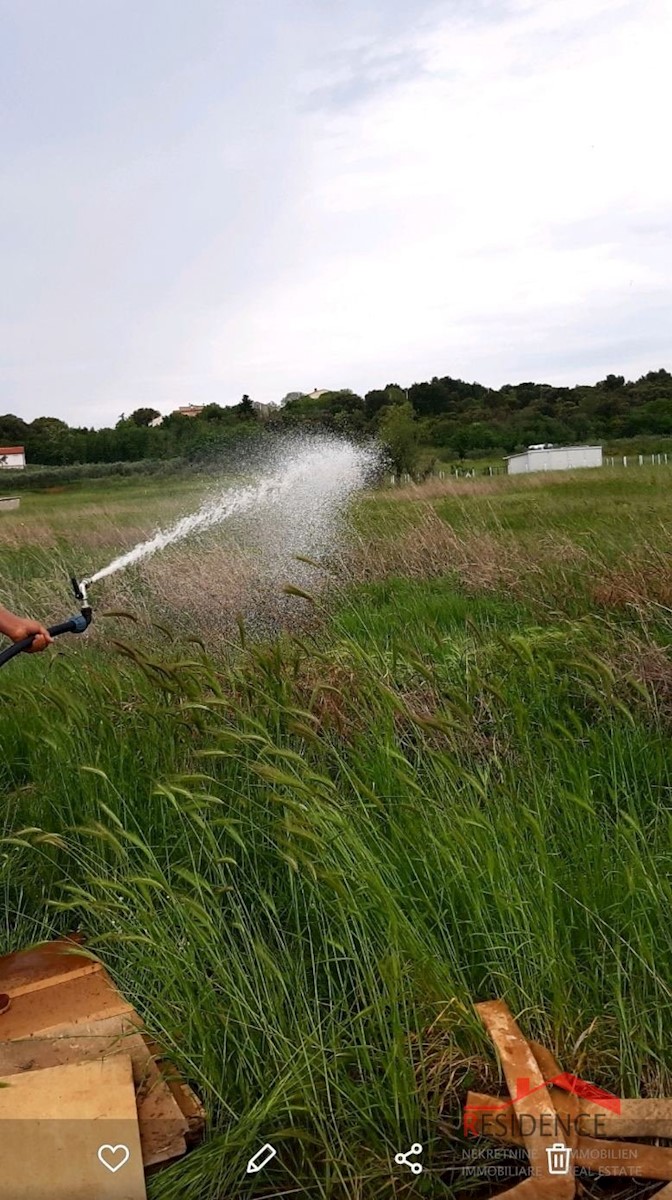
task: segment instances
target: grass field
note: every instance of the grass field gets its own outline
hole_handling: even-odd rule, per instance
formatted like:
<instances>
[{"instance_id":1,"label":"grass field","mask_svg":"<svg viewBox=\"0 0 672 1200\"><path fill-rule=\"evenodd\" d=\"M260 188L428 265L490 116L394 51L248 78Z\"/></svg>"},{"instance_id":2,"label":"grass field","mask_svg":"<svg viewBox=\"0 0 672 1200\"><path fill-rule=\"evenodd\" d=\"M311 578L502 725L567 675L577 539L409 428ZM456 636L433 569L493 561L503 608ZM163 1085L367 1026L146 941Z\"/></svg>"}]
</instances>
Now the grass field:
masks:
<instances>
[{"instance_id":1,"label":"grass field","mask_svg":"<svg viewBox=\"0 0 672 1200\"><path fill-rule=\"evenodd\" d=\"M485 1193L454 1168L463 1155L459 1107L467 1087L497 1080L495 1057L472 1012L473 1001L503 996L529 1030L555 1048L564 1068L626 1095L670 1094L672 1086L672 863L671 472L646 467L630 474L599 471L541 477L464 481L366 494L351 514L351 535L329 564L331 584L313 597L286 596L274 636L255 637L243 618L251 595L244 581L232 589L225 538L205 547L205 569L189 546L133 576L100 583L92 634L9 664L0 675L2 951L78 927L207 1104L210 1131L204 1146L148 1181L151 1200L206 1200L299 1195L334 1198ZM24 497L19 511L0 515L3 603L46 618L65 616L70 569L84 574L198 501L195 486L107 481L102 485ZM394 1152L418 1139L426 1149L418 1180L394 1167ZM266 1140L279 1148L274 1163L252 1182L244 1175L247 1158Z\"/></svg>"}]
</instances>

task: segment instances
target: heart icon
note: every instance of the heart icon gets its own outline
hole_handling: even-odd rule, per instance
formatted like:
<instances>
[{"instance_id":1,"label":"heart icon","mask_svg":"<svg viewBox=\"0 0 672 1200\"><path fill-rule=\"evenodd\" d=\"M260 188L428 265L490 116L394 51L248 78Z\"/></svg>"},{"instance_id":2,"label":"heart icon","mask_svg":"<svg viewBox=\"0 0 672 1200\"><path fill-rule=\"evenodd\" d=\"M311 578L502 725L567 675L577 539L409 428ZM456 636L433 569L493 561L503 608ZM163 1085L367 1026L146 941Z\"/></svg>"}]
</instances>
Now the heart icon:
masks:
<instances>
[{"instance_id":1,"label":"heart icon","mask_svg":"<svg viewBox=\"0 0 672 1200\"><path fill-rule=\"evenodd\" d=\"M100 1146L97 1153L98 1158L103 1166L105 1166L111 1173L115 1173L127 1163L130 1157L130 1152L127 1146L121 1144L114 1146L106 1144Z\"/></svg>"}]
</instances>

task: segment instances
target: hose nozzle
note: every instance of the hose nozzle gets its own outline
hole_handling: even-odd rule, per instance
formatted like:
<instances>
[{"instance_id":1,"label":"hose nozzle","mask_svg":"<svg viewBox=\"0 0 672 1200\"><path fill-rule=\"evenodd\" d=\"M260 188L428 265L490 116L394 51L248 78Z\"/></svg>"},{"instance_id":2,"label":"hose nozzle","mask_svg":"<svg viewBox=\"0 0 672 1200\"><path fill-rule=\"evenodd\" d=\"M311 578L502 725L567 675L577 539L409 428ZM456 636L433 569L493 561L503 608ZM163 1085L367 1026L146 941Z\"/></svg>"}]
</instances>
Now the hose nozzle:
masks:
<instances>
[{"instance_id":1,"label":"hose nozzle","mask_svg":"<svg viewBox=\"0 0 672 1200\"><path fill-rule=\"evenodd\" d=\"M81 614L85 623L83 627L85 629L91 623L93 615L91 606L88 600L87 593L87 581L78 581L76 577L71 577L71 582L75 598L81 603Z\"/></svg>"},{"instance_id":2,"label":"hose nozzle","mask_svg":"<svg viewBox=\"0 0 672 1200\"><path fill-rule=\"evenodd\" d=\"M87 604L87 598L86 581L78 581L75 577L71 577L71 581L75 598L83 604Z\"/></svg>"}]
</instances>

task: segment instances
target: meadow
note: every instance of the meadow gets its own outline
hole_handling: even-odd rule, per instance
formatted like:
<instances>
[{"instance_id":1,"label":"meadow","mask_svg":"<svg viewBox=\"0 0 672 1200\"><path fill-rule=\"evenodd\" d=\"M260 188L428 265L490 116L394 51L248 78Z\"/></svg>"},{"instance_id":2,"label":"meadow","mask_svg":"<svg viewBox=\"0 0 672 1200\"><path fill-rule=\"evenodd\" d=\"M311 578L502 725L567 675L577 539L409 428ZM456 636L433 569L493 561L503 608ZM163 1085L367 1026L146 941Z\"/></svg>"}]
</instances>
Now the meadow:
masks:
<instances>
[{"instance_id":1,"label":"meadow","mask_svg":"<svg viewBox=\"0 0 672 1200\"><path fill-rule=\"evenodd\" d=\"M348 534L308 585L285 592L277 570L263 587L240 542L217 536L197 551L185 544L133 574L102 581L94 595L95 625L82 639L62 639L49 655L21 656L0 673L0 775L4 796L0 826L0 952L79 928L207 1106L209 1126L205 1144L148 1181L151 1200L204 1200L303 1195L328 1200L491 1193L465 1172L459 1108L468 1087L497 1087L497 1060L472 1011L473 1002L503 996L528 1030L554 1048L563 1067L624 1095L670 1094L672 1087L672 667L672 467L446 481L362 494L349 515ZM89 572L198 501L200 482L128 479L23 495L20 510L0 514L1 603L48 620L69 612L68 576ZM394 1165L394 1153L420 1140L425 1171L417 1179ZM259 1177L245 1177L246 1160L266 1140L279 1155Z\"/></svg>"}]
</instances>

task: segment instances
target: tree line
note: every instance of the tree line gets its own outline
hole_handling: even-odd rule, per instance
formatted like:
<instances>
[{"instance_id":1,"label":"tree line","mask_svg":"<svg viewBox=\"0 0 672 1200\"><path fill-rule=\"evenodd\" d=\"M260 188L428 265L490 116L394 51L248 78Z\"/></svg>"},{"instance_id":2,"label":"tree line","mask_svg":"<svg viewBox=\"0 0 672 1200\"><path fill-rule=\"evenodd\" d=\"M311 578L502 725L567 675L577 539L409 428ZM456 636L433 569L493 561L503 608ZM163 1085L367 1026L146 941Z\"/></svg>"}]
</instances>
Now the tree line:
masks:
<instances>
[{"instance_id":1,"label":"tree line","mask_svg":"<svg viewBox=\"0 0 672 1200\"><path fill-rule=\"evenodd\" d=\"M559 444L672 435L672 375L665 369L651 371L633 382L613 373L593 385L566 387L530 382L504 385L498 389L446 376L403 388L395 383L360 395L347 388L317 394L291 393L277 406L256 406L247 395L236 405L209 404L196 418L173 412L156 428L150 424L160 414L147 406L122 416L112 428L71 427L62 420L46 416L27 422L11 413L0 417L0 445L24 444L28 463L55 466L178 459L197 460L230 448L243 439L289 429L327 430L348 435L378 435L389 444L398 469L410 469L424 447L441 452L444 457L461 458L469 454L505 455L542 441Z\"/></svg>"}]
</instances>

